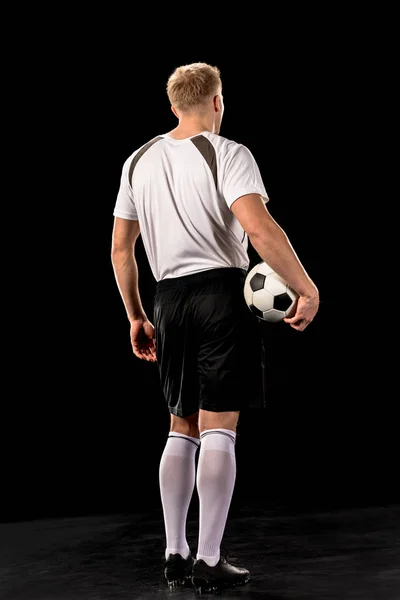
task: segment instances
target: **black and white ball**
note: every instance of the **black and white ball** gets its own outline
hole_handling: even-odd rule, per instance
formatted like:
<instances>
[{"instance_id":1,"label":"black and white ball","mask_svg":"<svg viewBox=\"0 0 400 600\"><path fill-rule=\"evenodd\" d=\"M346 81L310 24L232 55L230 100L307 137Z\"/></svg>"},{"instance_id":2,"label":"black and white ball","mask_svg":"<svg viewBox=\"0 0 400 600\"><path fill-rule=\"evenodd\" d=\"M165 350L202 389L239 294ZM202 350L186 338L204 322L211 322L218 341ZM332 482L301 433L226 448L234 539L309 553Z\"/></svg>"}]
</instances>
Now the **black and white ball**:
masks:
<instances>
[{"instance_id":1,"label":"black and white ball","mask_svg":"<svg viewBox=\"0 0 400 600\"><path fill-rule=\"evenodd\" d=\"M294 314L298 295L281 277L277 275L271 267L264 262L261 262L256 265L248 272L244 285L244 298L249 308L255 316L262 320L269 322L278 322Z\"/></svg>"}]
</instances>

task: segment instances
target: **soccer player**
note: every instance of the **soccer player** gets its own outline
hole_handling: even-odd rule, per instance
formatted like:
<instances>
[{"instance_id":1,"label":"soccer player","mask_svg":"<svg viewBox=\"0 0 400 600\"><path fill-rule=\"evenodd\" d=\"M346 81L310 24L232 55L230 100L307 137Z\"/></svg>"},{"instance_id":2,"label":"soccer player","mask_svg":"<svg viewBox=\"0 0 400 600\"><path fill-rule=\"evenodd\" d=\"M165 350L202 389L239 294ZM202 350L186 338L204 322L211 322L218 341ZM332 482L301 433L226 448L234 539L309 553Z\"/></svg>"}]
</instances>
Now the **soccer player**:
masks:
<instances>
[{"instance_id":1,"label":"soccer player","mask_svg":"<svg viewBox=\"0 0 400 600\"><path fill-rule=\"evenodd\" d=\"M248 239L257 252L299 295L295 314L284 322L301 332L313 321L319 307L319 291L299 260L285 233L269 213L266 205L269 200L258 166L250 150L243 145L219 135L224 106L219 68L202 62L176 67L167 80L167 95L179 125L167 133L162 133L135 150L124 162L113 215L112 262L117 284L129 319L133 352L140 359L157 363L161 386L170 414L170 431L159 465L159 482L166 537L164 574L170 586L188 579L199 590L220 589L250 581L249 570L231 564L221 555L220 549L235 483L236 471L235 451L236 429L240 413L250 401L248 369L254 368L252 324L256 321L244 301L243 287L249 264ZM134 252L139 233L156 283L153 323L146 316L138 291L138 270ZM186 537L186 518L195 486L199 497L199 526L197 552L193 558Z\"/></svg>"}]
</instances>

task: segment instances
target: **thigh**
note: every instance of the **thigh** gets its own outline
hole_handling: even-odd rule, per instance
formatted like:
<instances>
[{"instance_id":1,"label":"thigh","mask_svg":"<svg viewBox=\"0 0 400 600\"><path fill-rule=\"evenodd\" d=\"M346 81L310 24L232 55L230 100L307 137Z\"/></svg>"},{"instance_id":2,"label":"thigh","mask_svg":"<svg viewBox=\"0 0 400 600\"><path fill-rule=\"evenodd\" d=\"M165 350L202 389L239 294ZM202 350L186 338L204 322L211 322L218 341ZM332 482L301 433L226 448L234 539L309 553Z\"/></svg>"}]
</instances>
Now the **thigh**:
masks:
<instances>
[{"instance_id":1,"label":"thigh","mask_svg":"<svg viewBox=\"0 0 400 600\"><path fill-rule=\"evenodd\" d=\"M170 413L179 417L188 417L198 411L197 357L195 344L193 339L191 317L184 291L180 289L169 289L155 294L154 303L154 321L158 371L161 388Z\"/></svg>"},{"instance_id":2,"label":"thigh","mask_svg":"<svg viewBox=\"0 0 400 600\"><path fill-rule=\"evenodd\" d=\"M239 411L248 406L260 394L261 374L260 352L261 340L255 319L245 303L243 295L243 283L241 277L235 282L224 282L210 286L209 293L202 298L198 306L199 347L198 360L198 367L200 391L199 407L204 410L218 412L232 412Z\"/></svg>"}]
</instances>

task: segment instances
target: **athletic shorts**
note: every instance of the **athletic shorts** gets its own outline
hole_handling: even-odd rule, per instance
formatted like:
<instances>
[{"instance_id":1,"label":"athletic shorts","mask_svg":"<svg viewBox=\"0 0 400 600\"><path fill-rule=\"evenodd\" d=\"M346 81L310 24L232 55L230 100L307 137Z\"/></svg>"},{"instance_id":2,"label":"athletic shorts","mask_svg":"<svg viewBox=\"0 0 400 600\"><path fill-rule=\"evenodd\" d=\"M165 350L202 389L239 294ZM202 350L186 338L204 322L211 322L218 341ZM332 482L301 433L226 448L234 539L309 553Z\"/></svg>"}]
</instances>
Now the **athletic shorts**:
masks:
<instances>
[{"instance_id":1,"label":"athletic shorts","mask_svg":"<svg viewBox=\"0 0 400 600\"><path fill-rule=\"evenodd\" d=\"M157 358L157 364L161 387L170 413L180 417L187 417L202 409L215 412L230 411L240 411L249 407L265 407L265 379L264 344L258 320L249 309L244 300L243 287L247 272L237 268L218 268L175 278L164 279L156 283L153 318Z\"/></svg>"}]
</instances>

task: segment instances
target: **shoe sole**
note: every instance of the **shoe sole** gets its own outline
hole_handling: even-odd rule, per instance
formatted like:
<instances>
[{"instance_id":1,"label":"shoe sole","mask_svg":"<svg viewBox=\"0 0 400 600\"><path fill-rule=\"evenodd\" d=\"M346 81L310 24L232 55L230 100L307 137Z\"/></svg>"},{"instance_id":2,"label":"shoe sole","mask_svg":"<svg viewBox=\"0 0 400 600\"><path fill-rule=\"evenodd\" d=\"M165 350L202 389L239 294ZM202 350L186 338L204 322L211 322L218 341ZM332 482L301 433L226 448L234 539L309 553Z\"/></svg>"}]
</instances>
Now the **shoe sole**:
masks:
<instances>
[{"instance_id":1,"label":"shoe sole","mask_svg":"<svg viewBox=\"0 0 400 600\"><path fill-rule=\"evenodd\" d=\"M191 576L188 576L182 579L171 579L167 577L166 576L167 584L170 590L180 587L192 587L192 583Z\"/></svg>"},{"instance_id":2,"label":"shoe sole","mask_svg":"<svg viewBox=\"0 0 400 600\"><path fill-rule=\"evenodd\" d=\"M192 583L196 590L199 594L206 593L215 592L226 589L244 585L249 582L251 578L247 575L233 582L221 581L213 581L212 579L208 579L194 576L192 576Z\"/></svg>"},{"instance_id":3,"label":"shoe sole","mask_svg":"<svg viewBox=\"0 0 400 600\"><path fill-rule=\"evenodd\" d=\"M182 576L182 574L178 575L177 574L167 570L164 571L164 576L170 589L178 587L185 587L192 586L192 576L191 572Z\"/></svg>"}]
</instances>

